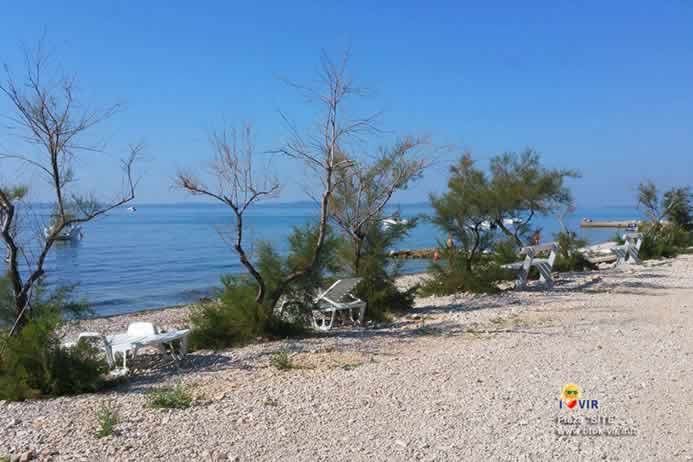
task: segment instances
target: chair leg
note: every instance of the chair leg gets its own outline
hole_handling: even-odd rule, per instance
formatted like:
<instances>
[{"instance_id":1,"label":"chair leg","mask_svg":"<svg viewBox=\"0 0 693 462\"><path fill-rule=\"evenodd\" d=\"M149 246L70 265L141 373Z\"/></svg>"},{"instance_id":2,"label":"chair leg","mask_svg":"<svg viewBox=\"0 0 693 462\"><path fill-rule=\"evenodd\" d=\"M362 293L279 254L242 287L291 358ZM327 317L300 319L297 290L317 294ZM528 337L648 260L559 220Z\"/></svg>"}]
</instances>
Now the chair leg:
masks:
<instances>
[{"instance_id":1,"label":"chair leg","mask_svg":"<svg viewBox=\"0 0 693 462\"><path fill-rule=\"evenodd\" d=\"M628 262L634 264L642 264L642 262L639 257L638 252L638 251L634 249L630 249L629 253L628 254Z\"/></svg>"},{"instance_id":2,"label":"chair leg","mask_svg":"<svg viewBox=\"0 0 693 462\"><path fill-rule=\"evenodd\" d=\"M547 265L542 263L543 264L536 265L540 273L540 281L545 284L549 288L553 288L554 283L551 272L551 268Z\"/></svg>"},{"instance_id":3,"label":"chair leg","mask_svg":"<svg viewBox=\"0 0 693 462\"><path fill-rule=\"evenodd\" d=\"M617 247L610 250L616 255L617 259L616 266L620 265L624 263L625 263L627 256L625 250Z\"/></svg>"},{"instance_id":4,"label":"chair leg","mask_svg":"<svg viewBox=\"0 0 693 462\"><path fill-rule=\"evenodd\" d=\"M518 276L516 282L516 288L521 288L519 289L526 287L527 283L528 271L527 272L523 269L519 271Z\"/></svg>"},{"instance_id":5,"label":"chair leg","mask_svg":"<svg viewBox=\"0 0 693 462\"><path fill-rule=\"evenodd\" d=\"M553 288L554 284L554 282L552 276L551 271L548 267L544 267L544 269L542 272L541 278L543 283L544 283L547 288Z\"/></svg>"},{"instance_id":6,"label":"chair leg","mask_svg":"<svg viewBox=\"0 0 693 462\"><path fill-rule=\"evenodd\" d=\"M186 356L188 351L188 336L186 335L180 339L180 353L182 356Z\"/></svg>"},{"instance_id":7,"label":"chair leg","mask_svg":"<svg viewBox=\"0 0 693 462\"><path fill-rule=\"evenodd\" d=\"M334 321L336 316L336 310L332 310L329 324L324 330L330 330L333 326Z\"/></svg>"}]
</instances>

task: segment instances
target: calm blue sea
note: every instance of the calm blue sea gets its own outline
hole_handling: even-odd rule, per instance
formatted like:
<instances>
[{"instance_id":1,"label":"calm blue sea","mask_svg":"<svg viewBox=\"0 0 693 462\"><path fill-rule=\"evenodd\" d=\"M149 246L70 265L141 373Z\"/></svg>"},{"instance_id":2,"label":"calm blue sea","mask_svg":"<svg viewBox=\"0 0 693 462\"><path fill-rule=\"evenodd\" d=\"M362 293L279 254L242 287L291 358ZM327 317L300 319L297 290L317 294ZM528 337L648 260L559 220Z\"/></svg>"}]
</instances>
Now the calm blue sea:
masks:
<instances>
[{"instance_id":1,"label":"calm blue sea","mask_svg":"<svg viewBox=\"0 0 693 462\"><path fill-rule=\"evenodd\" d=\"M211 293L220 285L220 275L243 271L228 242L233 221L229 210L220 205L200 204L138 205L135 213L120 209L85 226L83 239L77 242L57 244L49 256L46 267L48 285L77 284L77 296L87 301L98 316L116 314L191 302ZM253 240L270 240L281 253L287 251L286 238L293 227L316 220L316 206L312 204L262 205L248 212L245 242L250 249ZM623 220L638 217L635 208L606 207L579 210L567 221L578 234L592 242L606 240L614 235L615 230L580 230L577 224L581 218ZM447 237L430 224L421 222L399 247L403 249L430 247ZM546 240L560 228L556 217L539 217L536 222ZM427 205L402 205L398 207L404 218L432 212ZM425 269L426 261L407 261L405 271L412 272Z\"/></svg>"}]
</instances>

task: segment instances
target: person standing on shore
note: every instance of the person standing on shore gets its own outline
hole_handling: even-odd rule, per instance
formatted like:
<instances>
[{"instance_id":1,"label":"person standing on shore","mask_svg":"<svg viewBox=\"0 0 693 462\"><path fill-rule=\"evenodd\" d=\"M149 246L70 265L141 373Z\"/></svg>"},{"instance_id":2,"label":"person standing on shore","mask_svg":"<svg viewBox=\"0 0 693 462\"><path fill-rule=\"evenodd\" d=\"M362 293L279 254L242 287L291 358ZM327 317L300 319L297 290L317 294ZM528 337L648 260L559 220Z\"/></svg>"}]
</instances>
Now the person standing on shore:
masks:
<instances>
[{"instance_id":1,"label":"person standing on shore","mask_svg":"<svg viewBox=\"0 0 693 462\"><path fill-rule=\"evenodd\" d=\"M541 241L541 233L540 229L537 229L533 234L531 240L532 245L539 245Z\"/></svg>"}]
</instances>

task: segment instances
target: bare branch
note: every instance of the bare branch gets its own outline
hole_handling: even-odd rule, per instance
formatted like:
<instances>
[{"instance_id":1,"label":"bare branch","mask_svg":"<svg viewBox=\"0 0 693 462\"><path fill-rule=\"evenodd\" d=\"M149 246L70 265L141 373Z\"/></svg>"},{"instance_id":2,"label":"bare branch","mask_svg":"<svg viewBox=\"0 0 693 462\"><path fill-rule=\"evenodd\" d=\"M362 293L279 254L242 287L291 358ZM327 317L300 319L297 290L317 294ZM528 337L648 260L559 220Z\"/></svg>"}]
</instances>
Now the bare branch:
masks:
<instances>
[{"instance_id":1,"label":"bare branch","mask_svg":"<svg viewBox=\"0 0 693 462\"><path fill-rule=\"evenodd\" d=\"M94 199L82 200L66 189L76 176L72 164L79 153L98 151L99 147L82 143L83 134L115 113L121 106L115 105L100 111L87 108L78 102L75 95L75 78L59 78L56 83L46 80L45 70L47 59L41 39L35 51L25 51L26 72L21 80L16 79L5 65L6 79L0 83L0 96L6 97L13 112L9 119L15 124L12 128L23 141L40 148L32 154L18 153L0 153L0 160L19 161L40 171L51 185L57 210L52 224L47 229L35 259L31 262L27 261L28 272L23 280L17 261L20 252L27 259L27 255L15 240L12 230L15 220L14 198L4 190L0 199L0 220L2 227L0 234L8 250L9 276L12 282L16 308L16 320L13 334L19 331L26 322L30 308L34 286L44 273L44 263L49 252L62 231L69 226L87 222L133 200L138 180L133 178L133 167L142 149L141 145L131 146L129 156L123 163L126 189L120 197L105 205L99 205Z\"/></svg>"},{"instance_id":2,"label":"bare branch","mask_svg":"<svg viewBox=\"0 0 693 462\"><path fill-rule=\"evenodd\" d=\"M190 174L179 172L175 184L191 194L205 196L216 200L230 207L233 211L236 219L234 249L237 253L241 262L258 284L258 292L256 298L259 304L265 298L265 285L263 279L248 257L243 245L243 222L244 214L250 206L262 200L276 196L280 188L279 182L275 178L265 177L261 179L256 178L253 170L254 164L254 146L252 140L252 131L250 126L245 126L242 130L240 136L236 130L224 131L212 134L210 141L214 151L214 159L211 164L211 172L218 184L218 190L214 191Z\"/></svg>"}]
</instances>

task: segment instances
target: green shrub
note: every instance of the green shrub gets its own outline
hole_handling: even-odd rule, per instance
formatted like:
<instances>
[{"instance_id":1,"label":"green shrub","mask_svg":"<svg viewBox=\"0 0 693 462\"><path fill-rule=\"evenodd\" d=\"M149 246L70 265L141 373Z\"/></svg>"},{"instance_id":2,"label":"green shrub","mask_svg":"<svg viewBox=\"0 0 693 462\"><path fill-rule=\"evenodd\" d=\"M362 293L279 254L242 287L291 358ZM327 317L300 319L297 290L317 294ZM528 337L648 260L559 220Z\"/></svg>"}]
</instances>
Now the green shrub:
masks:
<instances>
[{"instance_id":1,"label":"green shrub","mask_svg":"<svg viewBox=\"0 0 693 462\"><path fill-rule=\"evenodd\" d=\"M190 318L191 326L190 344L193 349L203 348L222 349L231 345L245 342L250 339L263 334L268 315L266 309L255 302L256 288L253 284L232 283L225 280L226 285L220 303L204 304L196 307L192 310Z\"/></svg>"},{"instance_id":2,"label":"green shrub","mask_svg":"<svg viewBox=\"0 0 693 462\"><path fill-rule=\"evenodd\" d=\"M640 258L644 259L661 258L668 258L676 256L683 250L691 245L691 238L689 233L681 227L673 224L665 225L660 224L655 226L650 223L646 223L640 226L640 230L643 234L643 241L639 253Z\"/></svg>"},{"instance_id":3,"label":"green shrub","mask_svg":"<svg viewBox=\"0 0 693 462\"><path fill-rule=\"evenodd\" d=\"M468 269L466 259L460 255L461 251L454 248L442 250L441 260L437 262L433 261L429 269L430 277L420 288L421 295L448 295L461 292L484 293L495 293L499 292L498 282L513 279L514 275L509 271L502 268L490 257L486 256L480 257L474 266L472 272Z\"/></svg>"},{"instance_id":4,"label":"green shrub","mask_svg":"<svg viewBox=\"0 0 693 462\"><path fill-rule=\"evenodd\" d=\"M360 245L360 252L357 257L356 243L350 239L343 239L340 243L337 254L342 266L351 274L362 278L362 282L355 288L354 295L367 302L366 319L378 321L386 321L392 316L404 313L413 307L417 286L405 291L400 291L396 285L396 279L400 274L403 261L391 260L388 256L389 251L397 242L401 241L416 224L416 220L409 220L408 224L392 225L386 229L382 229L380 217L376 217L371 223L363 240Z\"/></svg>"},{"instance_id":5,"label":"green shrub","mask_svg":"<svg viewBox=\"0 0 693 462\"><path fill-rule=\"evenodd\" d=\"M112 435L116 425L119 423L119 418L117 408L110 402L102 403L99 407L96 414L98 427L96 433L97 438L100 438Z\"/></svg>"},{"instance_id":6,"label":"green shrub","mask_svg":"<svg viewBox=\"0 0 693 462\"><path fill-rule=\"evenodd\" d=\"M286 370L293 369L297 368L297 367L290 358L289 353L286 349L282 349L271 356L270 361L270 365L280 370Z\"/></svg>"},{"instance_id":7,"label":"green shrub","mask_svg":"<svg viewBox=\"0 0 693 462\"><path fill-rule=\"evenodd\" d=\"M574 232L561 232L554 236L558 246L558 252L553 266L553 270L559 272L565 272L584 271L588 269L594 269L597 267L589 262L578 249L587 246L587 241L583 239L578 239Z\"/></svg>"},{"instance_id":8,"label":"green shrub","mask_svg":"<svg viewBox=\"0 0 693 462\"><path fill-rule=\"evenodd\" d=\"M306 322L313 306L313 298L325 279L325 274L334 270L334 251L337 241L328 229L323 251L314 270L286 288L283 299L292 302L287 304L287 316L277 316L268 297L261 303L256 302L257 288L256 282L249 277L222 276L223 290L219 304L204 304L193 308L190 318L191 327L190 344L192 349L212 349L219 350L230 346L247 343L259 337L276 338L286 338L305 334ZM272 294L288 274L306 265L311 257L318 234L317 224L294 228L289 238L289 255L285 258L281 257L268 242L258 242L258 255L257 268L265 284L266 294Z\"/></svg>"},{"instance_id":9,"label":"green shrub","mask_svg":"<svg viewBox=\"0 0 693 462\"><path fill-rule=\"evenodd\" d=\"M494 242L492 248L493 252L492 257L494 262L499 265L512 263L518 261L518 247L513 239L505 238Z\"/></svg>"},{"instance_id":10,"label":"green shrub","mask_svg":"<svg viewBox=\"0 0 693 462\"><path fill-rule=\"evenodd\" d=\"M274 338L282 338L299 336L305 334L306 329L302 322L291 322L273 315L271 308L265 304L258 304L255 300L257 289L255 285L249 282L240 280L231 281L227 278L226 283L220 302L198 305L191 310L190 321L191 326L190 343L191 349L207 349L220 350L231 346L244 344L259 337Z\"/></svg>"},{"instance_id":11,"label":"green shrub","mask_svg":"<svg viewBox=\"0 0 693 462\"><path fill-rule=\"evenodd\" d=\"M172 387L163 387L146 393L145 398L147 401L147 406L156 409L183 409L191 406L193 399L192 395L186 387L181 382Z\"/></svg>"},{"instance_id":12,"label":"green shrub","mask_svg":"<svg viewBox=\"0 0 693 462\"><path fill-rule=\"evenodd\" d=\"M62 346L59 332L62 322L63 309L70 304L65 298L70 291L58 291L48 296L39 290L32 305L32 311L28 322L16 336L10 337L8 332L0 332L0 400L21 400L52 396L70 395L97 391L105 384L104 375L109 368L94 347L85 342L81 342L70 348Z\"/></svg>"}]
</instances>

